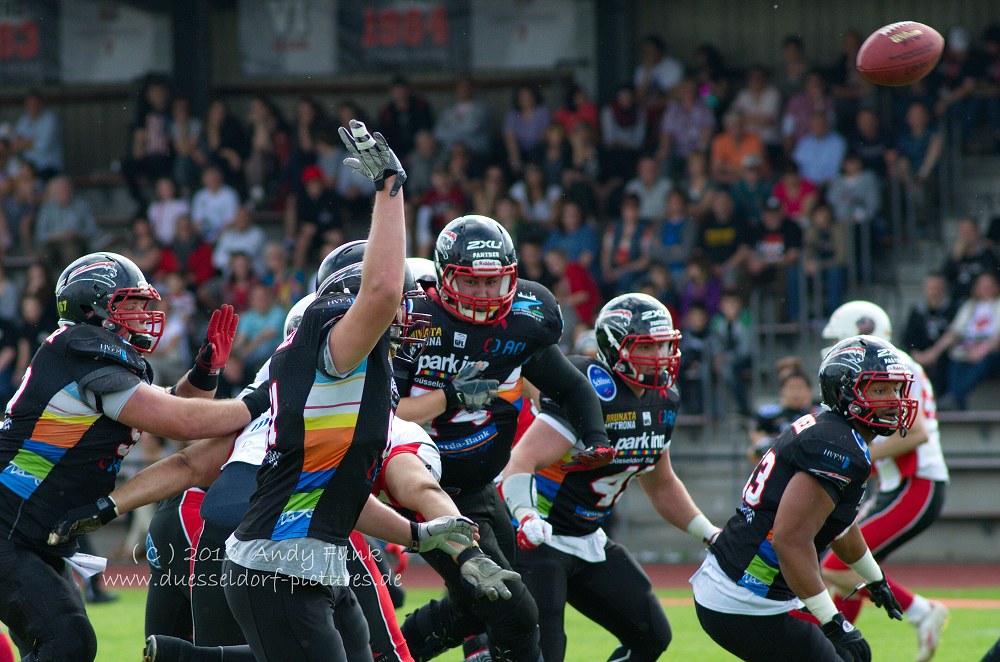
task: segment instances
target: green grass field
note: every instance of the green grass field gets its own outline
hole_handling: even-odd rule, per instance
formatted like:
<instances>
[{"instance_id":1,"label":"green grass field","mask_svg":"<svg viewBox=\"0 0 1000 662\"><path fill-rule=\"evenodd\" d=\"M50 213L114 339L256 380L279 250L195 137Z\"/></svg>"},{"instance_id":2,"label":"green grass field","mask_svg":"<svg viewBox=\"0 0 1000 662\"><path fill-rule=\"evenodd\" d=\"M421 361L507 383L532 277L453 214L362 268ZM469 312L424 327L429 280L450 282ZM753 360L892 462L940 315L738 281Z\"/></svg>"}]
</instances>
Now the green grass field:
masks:
<instances>
[{"instance_id":1,"label":"green grass field","mask_svg":"<svg viewBox=\"0 0 1000 662\"><path fill-rule=\"evenodd\" d=\"M98 662L123 662L139 660L143 641L143 618L146 592L138 590L122 590L122 599L114 603L89 607L89 613L97 632L99 644ZM944 662L976 662L1000 635L1000 608L969 608L951 607L951 618L935 661ZM665 608L675 636L665 659L695 659L699 662L711 662L735 659L717 647L704 633L698 623L688 590L662 590L657 592L662 598L673 599ZM875 659L892 662L914 660L916 651L916 640L913 628L909 624L892 621L869 605L864 610L857 624L871 644ZM617 644L609 634L570 608L567 615L568 662L602 662ZM1000 600L1000 587L956 590L929 590L923 594L938 599L961 599ZM438 594L435 590L412 590L407 592L407 604L399 613L400 617ZM437 658L443 662L455 662L463 658L454 652ZM687 603L676 607L673 600L682 599Z\"/></svg>"}]
</instances>

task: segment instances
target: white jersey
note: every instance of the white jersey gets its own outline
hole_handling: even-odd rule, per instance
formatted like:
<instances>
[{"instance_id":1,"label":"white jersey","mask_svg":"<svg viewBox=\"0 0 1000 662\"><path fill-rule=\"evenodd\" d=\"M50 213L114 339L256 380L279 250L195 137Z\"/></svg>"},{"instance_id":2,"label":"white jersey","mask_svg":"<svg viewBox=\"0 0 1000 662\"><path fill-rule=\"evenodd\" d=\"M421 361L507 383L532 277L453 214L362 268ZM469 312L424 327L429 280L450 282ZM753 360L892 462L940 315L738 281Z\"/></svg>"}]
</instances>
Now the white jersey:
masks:
<instances>
[{"instance_id":1,"label":"white jersey","mask_svg":"<svg viewBox=\"0 0 1000 662\"><path fill-rule=\"evenodd\" d=\"M439 482L442 472L440 456L440 452L423 427L415 423L403 420L393 415L390 427L389 436L389 444L383 456L383 470L379 473L372 492L383 502L395 506L400 505L389 492L384 479L386 466L393 458L401 454L414 454L420 460L431 474L435 482Z\"/></svg>"},{"instance_id":2,"label":"white jersey","mask_svg":"<svg viewBox=\"0 0 1000 662\"><path fill-rule=\"evenodd\" d=\"M930 381L921 365L903 351L896 350L913 374L914 382L911 388L911 397L915 397L919 402L919 415L923 417L923 421L928 437L927 441L914 450L895 457L876 460L875 465L879 478L879 492L889 492L898 488L903 480L912 476L937 481L949 481L949 475L941 447L935 395ZM887 438L879 435L872 443L877 444L882 442Z\"/></svg>"},{"instance_id":3,"label":"white jersey","mask_svg":"<svg viewBox=\"0 0 1000 662\"><path fill-rule=\"evenodd\" d=\"M270 412L266 411L257 418L249 423L235 440L232 453L223 468L233 462L242 462L256 466L260 466L263 462L268 443L268 437L267 433L270 426ZM259 384L269 378L270 359L268 359L255 376L253 383L246 387L238 396L241 399L257 388Z\"/></svg>"}]
</instances>

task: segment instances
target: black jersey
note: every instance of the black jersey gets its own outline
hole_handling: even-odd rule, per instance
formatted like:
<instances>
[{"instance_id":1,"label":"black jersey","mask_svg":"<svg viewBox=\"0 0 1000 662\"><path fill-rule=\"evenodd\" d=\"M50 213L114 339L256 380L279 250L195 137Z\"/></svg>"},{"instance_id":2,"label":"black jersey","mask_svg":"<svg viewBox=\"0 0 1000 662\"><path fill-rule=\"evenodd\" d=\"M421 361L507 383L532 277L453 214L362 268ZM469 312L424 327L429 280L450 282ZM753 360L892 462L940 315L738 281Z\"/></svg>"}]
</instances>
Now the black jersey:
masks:
<instances>
[{"instance_id":1,"label":"black jersey","mask_svg":"<svg viewBox=\"0 0 1000 662\"><path fill-rule=\"evenodd\" d=\"M443 307L434 288L430 289L427 299L414 302L414 312L431 314L431 325L422 332L428 340L415 363L396 362L396 375L401 395L417 396L442 387L466 364L483 360L487 365L481 378L499 380L499 396L484 410L470 413L461 408L448 409L424 427L440 450L442 467L441 485L446 488L469 489L487 484L497 476L508 461L520 413L528 403L522 394L522 369L531 370L529 360L538 349L558 343L562 330L562 315L554 297L545 287L531 281L519 280L511 311L502 319L492 324L477 324L456 318Z\"/></svg>"},{"instance_id":2,"label":"black jersey","mask_svg":"<svg viewBox=\"0 0 1000 662\"><path fill-rule=\"evenodd\" d=\"M386 446L393 398L388 334L384 334L365 360L345 376L331 376L319 367L323 364L323 342L334 323L345 314L354 298L342 295L319 298L305 310L299 328L278 348L271 360L269 376L274 416L268 432L268 448L257 476L258 487L235 535L238 540L284 540L307 537L344 546L371 491Z\"/></svg>"},{"instance_id":3,"label":"black jersey","mask_svg":"<svg viewBox=\"0 0 1000 662\"><path fill-rule=\"evenodd\" d=\"M0 438L0 535L46 552L69 555L76 549L75 541L51 548L45 544L48 533L67 511L108 495L114 488L122 459L138 439L139 432L103 414L101 394L128 390L141 382L152 383L152 373L147 362L122 338L96 325L72 324L55 331L42 344L34 356L17 391L8 404ZM88 403L87 392L94 394L94 401Z\"/></svg>"},{"instance_id":4,"label":"black jersey","mask_svg":"<svg viewBox=\"0 0 1000 662\"><path fill-rule=\"evenodd\" d=\"M806 471L817 480L834 501L835 507L813 540L817 554L822 553L834 539L855 521L872 470L868 446L856 431L840 416L829 411L818 415L806 414L779 435L774 446L766 452L752 473L742 493L742 503L714 544L713 550L720 566L733 581L760 596L776 600L789 600L796 597L781 574L777 556L771 544L772 530L780 500L787 485L797 472Z\"/></svg>"},{"instance_id":5,"label":"black jersey","mask_svg":"<svg viewBox=\"0 0 1000 662\"><path fill-rule=\"evenodd\" d=\"M663 454L668 451L679 404L679 392L674 388L667 390L646 390L637 398L628 385L598 360L581 356L571 356L570 362L588 378L599 398L610 443L616 449L616 457L609 465L592 470L568 473L561 470L561 465L569 461L571 452L552 465L535 473L539 511L553 527L553 532L559 535L581 536L595 531L611 513L616 502L634 477L650 471ZM543 395L542 413L552 417L568 431L573 429L557 404Z\"/></svg>"}]
</instances>

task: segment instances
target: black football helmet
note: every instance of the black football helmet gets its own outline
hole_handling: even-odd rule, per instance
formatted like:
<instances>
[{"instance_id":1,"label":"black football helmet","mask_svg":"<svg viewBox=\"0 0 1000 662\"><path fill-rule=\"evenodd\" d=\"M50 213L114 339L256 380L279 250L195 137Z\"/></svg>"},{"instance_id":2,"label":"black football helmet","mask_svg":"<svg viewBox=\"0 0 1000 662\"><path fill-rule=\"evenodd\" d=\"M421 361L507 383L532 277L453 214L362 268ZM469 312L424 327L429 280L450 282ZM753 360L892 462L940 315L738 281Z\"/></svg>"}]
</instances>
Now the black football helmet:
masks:
<instances>
[{"instance_id":1,"label":"black football helmet","mask_svg":"<svg viewBox=\"0 0 1000 662\"><path fill-rule=\"evenodd\" d=\"M426 337L420 332L430 324L431 315L413 312L413 300L425 297L423 291L416 282L408 265L404 263L404 279L401 301L400 312L389 328L390 340L395 347L404 346L408 351L399 353L399 357L412 360L426 341ZM338 293L357 295L362 285L362 265L367 241L361 240L344 244L330 252L321 265L318 276L324 273L324 264L330 272L317 288L316 296L325 296Z\"/></svg>"},{"instance_id":2,"label":"black football helmet","mask_svg":"<svg viewBox=\"0 0 1000 662\"><path fill-rule=\"evenodd\" d=\"M595 323L598 357L627 383L648 389L669 389L676 381L679 369L681 353L679 347L681 333L674 328L672 318L667 308L652 296L640 293L629 293L613 298L600 310ZM665 350L657 356L636 356L635 349L644 345L658 345L666 342Z\"/></svg>"},{"instance_id":3,"label":"black football helmet","mask_svg":"<svg viewBox=\"0 0 1000 662\"><path fill-rule=\"evenodd\" d=\"M448 223L438 236L435 248L434 257L438 285L441 301L448 310L459 318L478 324L488 324L504 317L511 309L517 286L517 257L510 235L500 223L488 217L479 215L467 215L455 219ZM475 277L495 277L500 279L499 295L494 297L463 294L458 290L457 279L470 276Z\"/></svg>"},{"instance_id":4,"label":"black football helmet","mask_svg":"<svg viewBox=\"0 0 1000 662\"><path fill-rule=\"evenodd\" d=\"M822 361L819 371L819 380L823 405L846 419L859 421L867 429L877 435L889 435L899 430L902 434L914 424L919 402L908 397L914 380L912 372L901 359L895 347L887 341L871 335L859 335L842 340L833 346ZM868 394L872 386L882 381L901 384L893 398L874 398ZM886 417L885 411L892 409L894 414Z\"/></svg>"},{"instance_id":5,"label":"black football helmet","mask_svg":"<svg viewBox=\"0 0 1000 662\"><path fill-rule=\"evenodd\" d=\"M165 312L147 309L150 302L160 300L160 295L147 281L135 263L120 254L108 252L96 252L82 257L67 266L58 279L55 288L57 308L60 319L67 323L82 323L98 325L124 337L136 349L143 352L152 352L162 335L165 321ZM141 307L131 310L122 310L126 299L141 302Z\"/></svg>"}]
</instances>

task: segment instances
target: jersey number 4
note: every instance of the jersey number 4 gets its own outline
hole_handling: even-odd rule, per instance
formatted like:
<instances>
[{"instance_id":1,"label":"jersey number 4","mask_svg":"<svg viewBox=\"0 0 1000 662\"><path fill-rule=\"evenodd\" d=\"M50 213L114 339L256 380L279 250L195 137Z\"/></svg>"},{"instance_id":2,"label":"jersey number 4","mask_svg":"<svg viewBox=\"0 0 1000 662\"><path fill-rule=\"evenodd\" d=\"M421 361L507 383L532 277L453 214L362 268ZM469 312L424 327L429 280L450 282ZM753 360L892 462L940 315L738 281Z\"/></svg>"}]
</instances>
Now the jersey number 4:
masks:
<instances>
[{"instance_id":1,"label":"jersey number 4","mask_svg":"<svg viewBox=\"0 0 1000 662\"><path fill-rule=\"evenodd\" d=\"M624 491L629 481L645 469L644 465L632 465L619 472L593 480L590 486L593 492L601 496L595 505L601 508L610 508Z\"/></svg>"},{"instance_id":2,"label":"jersey number 4","mask_svg":"<svg viewBox=\"0 0 1000 662\"><path fill-rule=\"evenodd\" d=\"M759 462L750 478L746 484L742 496L744 503L752 508L756 507L760 502L767 481L774 468L776 461L776 455L773 450L769 450L762 458Z\"/></svg>"}]
</instances>

